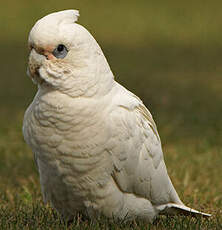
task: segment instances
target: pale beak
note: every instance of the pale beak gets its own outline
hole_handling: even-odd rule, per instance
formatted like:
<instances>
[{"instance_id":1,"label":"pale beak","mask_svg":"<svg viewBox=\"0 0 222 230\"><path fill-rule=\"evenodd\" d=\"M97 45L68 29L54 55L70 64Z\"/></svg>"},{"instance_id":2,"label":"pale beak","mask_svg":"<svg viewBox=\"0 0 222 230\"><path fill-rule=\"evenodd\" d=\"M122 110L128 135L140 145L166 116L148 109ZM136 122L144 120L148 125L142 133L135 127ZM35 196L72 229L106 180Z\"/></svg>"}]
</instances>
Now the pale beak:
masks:
<instances>
[{"instance_id":1,"label":"pale beak","mask_svg":"<svg viewBox=\"0 0 222 230\"><path fill-rule=\"evenodd\" d=\"M27 75L31 77L34 83L42 83L44 80L40 77L39 72L39 70L43 64L46 60L46 58L45 56L40 54L36 52L34 48L33 48L30 53L29 58L27 71Z\"/></svg>"}]
</instances>

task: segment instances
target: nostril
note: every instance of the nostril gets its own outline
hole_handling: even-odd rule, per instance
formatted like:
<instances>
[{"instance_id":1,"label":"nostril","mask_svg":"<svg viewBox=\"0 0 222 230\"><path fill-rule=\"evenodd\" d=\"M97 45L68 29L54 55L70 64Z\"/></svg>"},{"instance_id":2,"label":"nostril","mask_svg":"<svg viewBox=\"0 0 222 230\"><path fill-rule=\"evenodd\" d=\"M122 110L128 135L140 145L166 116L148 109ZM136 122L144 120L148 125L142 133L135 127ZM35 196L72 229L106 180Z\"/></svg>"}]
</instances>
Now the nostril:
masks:
<instances>
[{"instance_id":1,"label":"nostril","mask_svg":"<svg viewBox=\"0 0 222 230\"><path fill-rule=\"evenodd\" d=\"M45 56L47 60L51 60L55 59L54 55L50 52L48 51L44 51L43 55Z\"/></svg>"}]
</instances>

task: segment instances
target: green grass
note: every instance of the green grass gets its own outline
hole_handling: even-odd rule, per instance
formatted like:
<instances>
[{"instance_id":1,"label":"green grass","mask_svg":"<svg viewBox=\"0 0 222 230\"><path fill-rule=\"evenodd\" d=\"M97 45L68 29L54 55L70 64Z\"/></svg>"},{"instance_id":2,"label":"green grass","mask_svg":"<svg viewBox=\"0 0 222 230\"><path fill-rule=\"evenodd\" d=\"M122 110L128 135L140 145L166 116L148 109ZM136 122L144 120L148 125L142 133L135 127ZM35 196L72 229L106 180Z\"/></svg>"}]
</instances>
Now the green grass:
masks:
<instances>
[{"instance_id":1,"label":"green grass","mask_svg":"<svg viewBox=\"0 0 222 230\"><path fill-rule=\"evenodd\" d=\"M23 0L15 2L6 1L1 5L0 14L1 69L0 88L0 229L222 229L221 207L222 203L222 185L221 181L222 169L222 121L221 117L222 111L222 86L221 81L222 67L221 62L222 58L221 1L204 2L199 0L182 2L172 0L168 1L122 1L118 2L110 1L82 1L78 0L74 1L28 1ZM195 219L188 217L161 218L152 225L147 225L138 221L130 223L111 223L105 218L96 221L83 220L79 217L69 225L61 220L58 214L48 206L43 205L40 188L38 174L35 167L31 151L24 142L21 131L24 111L31 102L36 90L30 79L26 78L27 48L26 42L29 30L36 20L50 12L67 8L75 8L80 9L80 23L86 26L93 34L103 49L117 80L140 97L151 111L157 124L162 141L165 159L169 174L182 200L188 205L196 209L214 214L210 219Z\"/></svg>"}]
</instances>

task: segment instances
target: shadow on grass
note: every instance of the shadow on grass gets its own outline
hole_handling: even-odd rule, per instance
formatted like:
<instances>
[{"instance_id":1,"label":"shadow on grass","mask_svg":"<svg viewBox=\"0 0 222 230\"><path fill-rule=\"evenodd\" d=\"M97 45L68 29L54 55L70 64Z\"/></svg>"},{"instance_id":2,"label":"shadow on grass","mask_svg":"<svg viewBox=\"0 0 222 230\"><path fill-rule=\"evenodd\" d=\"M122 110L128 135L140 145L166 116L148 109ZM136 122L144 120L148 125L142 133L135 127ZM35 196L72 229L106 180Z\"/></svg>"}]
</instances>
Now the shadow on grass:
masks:
<instances>
[{"instance_id":1,"label":"shadow on grass","mask_svg":"<svg viewBox=\"0 0 222 230\"><path fill-rule=\"evenodd\" d=\"M65 222L57 212L49 206L45 206L41 201L36 201L33 203L25 204L23 200L15 200L14 206L4 205L0 207L0 213L1 217L0 222L0 228L3 229L59 229L117 229L121 230L126 229L133 229L137 230L142 229L146 230L151 229L188 229L200 229L204 230L211 229L220 229L222 226L221 217L217 216L215 219L198 218L197 219L187 216L188 217L180 216L168 217L164 216L158 217L153 224L145 223L139 220L131 221L127 222L110 220L106 218L101 216L97 219L93 219L85 218L80 214L75 217L72 222Z\"/></svg>"}]
</instances>

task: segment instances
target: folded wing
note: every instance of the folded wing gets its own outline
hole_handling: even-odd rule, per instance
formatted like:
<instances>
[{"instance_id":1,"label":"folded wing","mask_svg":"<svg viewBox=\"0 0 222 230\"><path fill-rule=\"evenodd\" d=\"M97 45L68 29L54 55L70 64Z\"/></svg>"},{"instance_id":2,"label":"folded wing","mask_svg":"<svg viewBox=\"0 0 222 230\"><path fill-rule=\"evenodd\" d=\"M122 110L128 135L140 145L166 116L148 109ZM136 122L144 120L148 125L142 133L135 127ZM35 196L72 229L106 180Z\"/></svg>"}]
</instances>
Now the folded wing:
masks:
<instances>
[{"instance_id":1,"label":"folded wing","mask_svg":"<svg viewBox=\"0 0 222 230\"><path fill-rule=\"evenodd\" d=\"M108 150L112 157L114 168L113 177L117 185L123 192L132 193L136 195L147 199L155 205L170 203L182 204L175 190L167 173L164 161L162 150L161 143L155 123L150 113L139 98L119 85L119 90L118 97L113 99L113 108L110 117L110 126L111 136Z\"/></svg>"}]
</instances>

